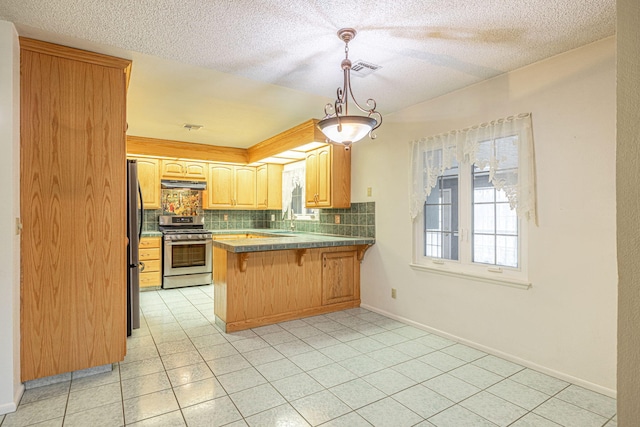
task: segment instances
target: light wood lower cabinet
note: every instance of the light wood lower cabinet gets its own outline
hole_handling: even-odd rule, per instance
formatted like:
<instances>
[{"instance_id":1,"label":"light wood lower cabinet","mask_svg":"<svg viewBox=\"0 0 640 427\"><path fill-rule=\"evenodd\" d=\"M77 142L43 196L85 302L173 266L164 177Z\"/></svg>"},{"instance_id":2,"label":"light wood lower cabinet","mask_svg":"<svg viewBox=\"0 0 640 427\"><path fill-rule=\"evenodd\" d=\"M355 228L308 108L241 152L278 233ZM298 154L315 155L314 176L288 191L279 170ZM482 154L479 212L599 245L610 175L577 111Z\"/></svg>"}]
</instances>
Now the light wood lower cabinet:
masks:
<instances>
[{"instance_id":1,"label":"light wood lower cabinet","mask_svg":"<svg viewBox=\"0 0 640 427\"><path fill-rule=\"evenodd\" d=\"M360 306L360 260L363 255L367 245L241 253L233 253L214 246L214 310L217 323L228 332L241 330L275 323Z\"/></svg>"},{"instance_id":2,"label":"light wood lower cabinet","mask_svg":"<svg viewBox=\"0 0 640 427\"><path fill-rule=\"evenodd\" d=\"M140 273L140 286L141 290L158 288L162 285L161 256L161 245L162 241L161 237L144 237L140 239L139 252L139 258L142 263L144 263L144 269Z\"/></svg>"},{"instance_id":3,"label":"light wood lower cabinet","mask_svg":"<svg viewBox=\"0 0 640 427\"><path fill-rule=\"evenodd\" d=\"M326 305L359 299L359 287L354 286L360 281L356 275L359 264L356 251L327 252L322 253L322 304Z\"/></svg>"}]
</instances>

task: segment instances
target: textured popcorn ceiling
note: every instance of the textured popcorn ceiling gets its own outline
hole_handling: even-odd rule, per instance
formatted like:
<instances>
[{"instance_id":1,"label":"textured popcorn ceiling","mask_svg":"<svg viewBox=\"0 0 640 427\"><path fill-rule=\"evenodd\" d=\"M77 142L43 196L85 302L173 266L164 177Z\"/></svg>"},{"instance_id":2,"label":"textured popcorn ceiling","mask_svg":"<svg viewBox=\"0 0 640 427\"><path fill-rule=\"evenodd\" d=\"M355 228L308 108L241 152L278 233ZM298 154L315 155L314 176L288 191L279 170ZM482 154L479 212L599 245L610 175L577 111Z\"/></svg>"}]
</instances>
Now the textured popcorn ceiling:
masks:
<instances>
[{"instance_id":1,"label":"textured popcorn ceiling","mask_svg":"<svg viewBox=\"0 0 640 427\"><path fill-rule=\"evenodd\" d=\"M531 0L526 2L499 0L294 1L226 0L0 0L0 19L14 22L20 35L134 59L128 101L129 134L230 146L247 147L313 117L322 118L324 103L332 101L342 80L340 63L344 56L344 45L335 34L342 27L355 27L359 32L350 45L350 59L360 59L383 67L365 78L353 77L353 91L361 104L372 96L384 115L611 35L615 34L615 0ZM204 129L189 132L181 127L185 123L204 125Z\"/></svg>"}]
</instances>

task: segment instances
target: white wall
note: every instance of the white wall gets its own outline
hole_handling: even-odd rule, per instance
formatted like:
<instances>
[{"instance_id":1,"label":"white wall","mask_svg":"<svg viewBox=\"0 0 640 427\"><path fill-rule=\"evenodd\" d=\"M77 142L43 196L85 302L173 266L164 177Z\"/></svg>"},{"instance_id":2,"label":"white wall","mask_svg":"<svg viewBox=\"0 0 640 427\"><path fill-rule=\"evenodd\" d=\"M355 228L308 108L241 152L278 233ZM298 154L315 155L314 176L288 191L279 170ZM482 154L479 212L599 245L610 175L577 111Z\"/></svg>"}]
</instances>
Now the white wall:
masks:
<instances>
[{"instance_id":1,"label":"white wall","mask_svg":"<svg viewBox=\"0 0 640 427\"><path fill-rule=\"evenodd\" d=\"M0 414L15 411L23 390L20 380L19 337L20 300L19 302L20 276L20 239L16 232L15 220L20 217L19 208L19 50L18 37L13 24L0 20L0 149L2 154L0 158L0 183L2 183L3 207L0 212L0 276Z\"/></svg>"},{"instance_id":2,"label":"white wall","mask_svg":"<svg viewBox=\"0 0 640 427\"><path fill-rule=\"evenodd\" d=\"M618 266L619 271L618 340L618 423L621 427L637 425L640 418L640 331L640 293L638 289L640 285L640 248L638 244L640 240L640 222L637 215L640 209L640 110L640 28L637 24L640 20L640 4L635 0L617 0L618 26L617 69L617 182Z\"/></svg>"},{"instance_id":3,"label":"white wall","mask_svg":"<svg viewBox=\"0 0 640 427\"><path fill-rule=\"evenodd\" d=\"M617 296L615 202L615 38L609 38L387 116L374 141L366 140L355 145L352 152L352 201L376 201L376 244L366 255L362 268L362 304L414 321L519 361L615 396L616 382L616 338ZM408 183L409 141L522 112L532 112L536 157L539 227L529 226L529 272L533 286L529 291L409 269L413 233L408 212ZM390 287L397 288L397 300L390 298ZM373 187L373 198L366 197L366 187ZM371 93L382 107L384 97ZM428 76L414 84L430 84Z\"/></svg>"}]
</instances>

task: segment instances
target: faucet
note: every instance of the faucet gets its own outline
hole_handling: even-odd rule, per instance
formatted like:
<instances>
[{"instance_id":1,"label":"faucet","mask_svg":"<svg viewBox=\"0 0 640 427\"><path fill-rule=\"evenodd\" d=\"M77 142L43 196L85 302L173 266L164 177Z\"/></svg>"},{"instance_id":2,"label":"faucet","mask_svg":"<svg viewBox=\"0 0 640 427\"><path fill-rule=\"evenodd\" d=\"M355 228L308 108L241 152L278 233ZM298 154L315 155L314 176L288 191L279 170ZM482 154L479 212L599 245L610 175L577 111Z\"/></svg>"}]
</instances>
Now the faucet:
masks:
<instances>
[{"instance_id":1,"label":"faucet","mask_svg":"<svg viewBox=\"0 0 640 427\"><path fill-rule=\"evenodd\" d=\"M291 221L290 227L291 231L294 231L295 229L295 223L293 218L289 221Z\"/></svg>"}]
</instances>

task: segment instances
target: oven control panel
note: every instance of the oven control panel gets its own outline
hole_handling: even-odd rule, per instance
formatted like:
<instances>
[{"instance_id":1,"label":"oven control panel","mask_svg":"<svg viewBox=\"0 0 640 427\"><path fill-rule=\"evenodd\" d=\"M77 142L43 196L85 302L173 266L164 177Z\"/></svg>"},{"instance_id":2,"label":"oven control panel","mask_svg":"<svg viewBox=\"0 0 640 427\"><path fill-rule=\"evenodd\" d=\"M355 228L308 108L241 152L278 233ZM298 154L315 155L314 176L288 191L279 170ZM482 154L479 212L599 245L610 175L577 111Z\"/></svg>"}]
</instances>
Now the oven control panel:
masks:
<instances>
[{"instance_id":1,"label":"oven control panel","mask_svg":"<svg viewBox=\"0 0 640 427\"><path fill-rule=\"evenodd\" d=\"M173 232L164 232L163 237L165 241L201 241L212 240L212 234L198 230L199 231L187 232L188 233L180 232L175 233Z\"/></svg>"}]
</instances>

